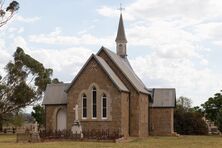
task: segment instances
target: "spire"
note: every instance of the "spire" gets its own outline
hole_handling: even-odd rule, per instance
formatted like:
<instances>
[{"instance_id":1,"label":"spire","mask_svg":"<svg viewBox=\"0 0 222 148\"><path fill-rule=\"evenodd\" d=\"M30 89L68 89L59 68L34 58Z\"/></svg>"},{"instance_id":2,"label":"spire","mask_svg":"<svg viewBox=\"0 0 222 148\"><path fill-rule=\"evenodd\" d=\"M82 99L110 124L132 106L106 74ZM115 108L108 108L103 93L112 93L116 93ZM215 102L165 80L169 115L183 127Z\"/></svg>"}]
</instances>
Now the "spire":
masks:
<instances>
[{"instance_id":1,"label":"spire","mask_svg":"<svg viewBox=\"0 0 222 148\"><path fill-rule=\"evenodd\" d=\"M122 13L121 12L120 16L118 30L116 38L115 42L116 40L117 44L119 42L123 43L127 43L127 39L126 39L124 26L122 17Z\"/></svg>"},{"instance_id":2,"label":"spire","mask_svg":"<svg viewBox=\"0 0 222 148\"><path fill-rule=\"evenodd\" d=\"M115 42L116 40L116 51L117 55L118 55L123 58L127 58L127 47L126 49L127 40L125 35L125 31L123 22L122 13L120 13L119 25L118 27L117 36ZM120 11L122 11L122 9L120 6Z\"/></svg>"}]
</instances>

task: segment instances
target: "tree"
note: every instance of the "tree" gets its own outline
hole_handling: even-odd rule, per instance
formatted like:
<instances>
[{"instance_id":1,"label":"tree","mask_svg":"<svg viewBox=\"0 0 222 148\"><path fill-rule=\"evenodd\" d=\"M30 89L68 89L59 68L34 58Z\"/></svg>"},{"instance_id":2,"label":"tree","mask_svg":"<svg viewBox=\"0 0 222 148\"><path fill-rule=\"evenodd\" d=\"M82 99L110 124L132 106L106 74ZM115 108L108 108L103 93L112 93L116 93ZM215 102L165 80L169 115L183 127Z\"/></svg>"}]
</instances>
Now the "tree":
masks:
<instances>
[{"instance_id":1,"label":"tree","mask_svg":"<svg viewBox=\"0 0 222 148\"><path fill-rule=\"evenodd\" d=\"M4 116L8 114L9 113L18 112L20 109L25 107L35 102L42 98L42 95L46 88L47 84L51 83L51 78L53 71L52 69L48 69L44 67L42 63L39 62L30 56L31 55L26 54L22 48L18 47L13 55L14 59L7 64L5 68L6 72L6 76L0 80L0 125L4 119Z\"/></svg>"},{"instance_id":2,"label":"tree","mask_svg":"<svg viewBox=\"0 0 222 148\"><path fill-rule=\"evenodd\" d=\"M38 122L39 126L42 126L44 124L45 116L45 111L43 107L44 106L38 105L37 105L33 107L33 110L35 111L31 112L32 117Z\"/></svg>"},{"instance_id":3,"label":"tree","mask_svg":"<svg viewBox=\"0 0 222 148\"><path fill-rule=\"evenodd\" d=\"M203 104L202 105L203 109L204 107L204 111L206 118L210 120L215 122L221 132L222 132L222 95L221 93L217 93L213 96L215 97L211 97Z\"/></svg>"},{"instance_id":4,"label":"tree","mask_svg":"<svg viewBox=\"0 0 222 148\"><path fill-rule=\"evenodd\" d=\"M24 122L24 118L22 113L17 113L17 114L11 117L10 123L16 127L18 127L22 126L22 125Z\"/></svg>"},{"instance_id":5,"label":"tree","mask_svg":"<svg viewBox=\"0 0 222 148\"><path fill-rule=\"evenodd\" d=\"M217 118L216 123L217 125L219 130L222 132L222 110L221 108L217 114L217 117L216 120Z\"/></svg>"},{"instance_id":6,"label":"tree","mask_svg":"<svg viewBox=\"0 0 222 148\"><path fill-rule=\"evenodd\" d=\"M176 132L180 134L189 135L203 135L208 134L208 129L206 124L204 120L202 119L203 115L200 108L198 107L191 108L192 101L188 98L184 97L180 97L177 101L177 105L176 108L174 112L174 127Z\"/></svg>"},{"instance_id":7,"label":"tree","mask_svg":"<svg viewBox=\"0 0 222 148\"><path fill-rule=\"evenodd\" d=\"M177 103L177 106L182 109L187 110L191 108L192 100L186 97L181 96L180 98L179 96L179 98L176 103Z\"/></svg>"},{"instance_id":8,"label":"tree","mask_svg":"<svg viewBox=\"0 0 222 148\"><path fill-rule=\"evenodd\" d=\"M1 27L7 23L14 15L18 10L19 8L19 3L17 1L13 1L10 3L9 4L6 8L2 8L4 7L4 4L5 0L0 0L0 27Z\"/></svg>"}]
</instances>

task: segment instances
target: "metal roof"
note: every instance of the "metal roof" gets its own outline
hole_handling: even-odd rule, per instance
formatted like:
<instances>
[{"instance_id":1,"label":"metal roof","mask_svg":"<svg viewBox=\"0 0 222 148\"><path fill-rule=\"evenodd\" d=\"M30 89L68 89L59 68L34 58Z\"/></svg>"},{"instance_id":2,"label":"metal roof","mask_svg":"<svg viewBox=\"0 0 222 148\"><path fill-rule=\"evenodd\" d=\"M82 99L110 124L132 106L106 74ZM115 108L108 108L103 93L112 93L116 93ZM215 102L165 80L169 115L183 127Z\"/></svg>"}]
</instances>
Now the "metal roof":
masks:
<instances>
[{"instance_id":1,"label":"metal roof","mask_svg":"<svg viewBox=\"0 0 222 148\"><path fill-rule=\"evenodd\" d=\"M123 91L129 92L129 91L125 85L123 83L113 71L110 67L101 57L94 55L95 57L104 69L113 82L117 85L118 88Z\"/></svg>"},{"instance_id":2,"label":"metal roof","mask_svg":"<svg viewBox=\"0 0 222 148\"><path fill-rule=\"evenodd\" d=\"M44 98L42 104L46 105L53 104L66 104L67 102L67 95L65 91L70 84L68 83L59 83L57 84L48 84L46 88L46 90L44 94Z\"/></svg>"},{"instance_id":3,"label":"metal roof","mask_svg":"<svg viewBox=\"0 0 222 148\"><path fill-rule=\"evenodd\" d=\"M150 106L153 107L175 107L176 101L176 90L173 88L153 88L152 91L152 103L150 103Z\"/></svg>"},{"instance_id":4,"label":"metal roof","mask_svg":"<svg viewBox=\"0 0 222 148\"><path fill-rule=\"evenodd\" d=\"M102 47L98 53L97 52L97 56L101 51L102 50L104 50L113 61L120 69L128 79L137 91L147 94L150 94L147 90L145 85L143 83L135 73L130 65L128 60L126 58L122 58L110 50L104 47Z\"/></svg>"},{"instance_id":5,"label":"metal roof","mask_svg":"<svg viewBox=\"0 0 222 148\"><path fill-rule=\"evenodd\" d=\"M108 75L109 77L118 88L119 90L129 92L129 91L125 85L123 83L117 76L105 61L100 57L93 54L92 54L85 64L73 80L70 85L67 89L66 91L70 91L69 90L71 87L75 82L75 81L81 73L85 67L89 62L92 58L96 58L95 59L99 64L100 65L101 65L104 70Z\"/></svg>"}]
</instances>

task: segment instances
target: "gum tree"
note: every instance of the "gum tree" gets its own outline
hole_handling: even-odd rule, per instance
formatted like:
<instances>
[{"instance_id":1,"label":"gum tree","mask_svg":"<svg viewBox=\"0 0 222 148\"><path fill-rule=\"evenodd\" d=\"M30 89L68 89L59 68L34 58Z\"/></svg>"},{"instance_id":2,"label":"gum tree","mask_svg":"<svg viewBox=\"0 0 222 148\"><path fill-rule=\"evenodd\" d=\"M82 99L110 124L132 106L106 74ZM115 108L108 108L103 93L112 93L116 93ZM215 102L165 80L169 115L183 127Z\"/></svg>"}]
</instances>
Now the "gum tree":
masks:
<instances>
[{"instance_id":1,"label":"gum tree","mask_svg":"<svg viewBox=\"0 0 222 148\"><path fill-rule=\"evenodd\" d=\"M19 9L19 3L17 1L13 1L11 2L7 5L5 4L5 0L0 0L0 27L1 27L7 23L14 15ZM5 7L6 6L8 7Z\"/></svg>"}]
</instances>

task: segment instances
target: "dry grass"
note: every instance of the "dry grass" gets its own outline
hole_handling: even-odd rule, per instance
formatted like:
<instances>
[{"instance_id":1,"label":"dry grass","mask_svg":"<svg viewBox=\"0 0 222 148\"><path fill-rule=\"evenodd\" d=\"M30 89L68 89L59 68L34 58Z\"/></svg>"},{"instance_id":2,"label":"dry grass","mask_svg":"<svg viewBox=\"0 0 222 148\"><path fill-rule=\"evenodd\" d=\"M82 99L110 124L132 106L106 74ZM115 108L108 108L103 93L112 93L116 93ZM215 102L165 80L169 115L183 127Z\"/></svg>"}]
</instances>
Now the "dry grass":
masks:
<instances>
[{"instance_id":1,"label":"dry grass","mask_svg":"<svg viewBox=\"0 0 222 148\"><path fill-rule=\"evenodd\" d=\"M172 137L152 137L141 139L134 138L131 142L125 143L113 143L91 142L84 142L62 141L53 142L35 143L16 143L15 141L16 139L14 135L0 135L0 148L74 148L72 147L79 148L88 148L86 147L95 148L105 148L109 147L124 148L133 148L137 147L142 148L191 148L222 148L222 137L216 136L192 136Z\"/></svg>"}]
</instances>

